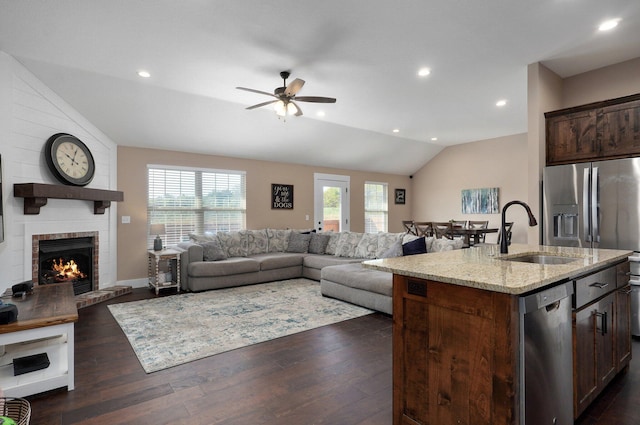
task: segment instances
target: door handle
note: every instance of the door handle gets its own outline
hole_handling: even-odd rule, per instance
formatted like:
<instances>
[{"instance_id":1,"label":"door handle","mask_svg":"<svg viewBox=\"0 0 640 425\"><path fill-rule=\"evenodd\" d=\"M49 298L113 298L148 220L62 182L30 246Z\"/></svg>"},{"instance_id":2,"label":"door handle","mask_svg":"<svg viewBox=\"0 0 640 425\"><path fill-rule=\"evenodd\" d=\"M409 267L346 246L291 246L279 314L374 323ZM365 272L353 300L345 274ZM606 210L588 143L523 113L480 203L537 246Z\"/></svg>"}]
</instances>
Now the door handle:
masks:
<instances>
[{"instance_id":1,"label":"door handle","mask_svg":"<svg viewBox=\"0 0 640 425\"><path fill-rule=\"evenodd\" d=\"M590 183L590 169L586 168L583 171L583 197L582 201L583 205L583 224L584 236L585 242L591 242L591 221L589 203L590 199L589 195Z\"/></svg>"},{"instance_id":2,"label":"door handle","mask_svg":"<svg viewBox=\"0 0 640 425\"><path fill-rule=\"evenodd\" d=\"M601 318L601 325L600 329L601 331L601 335L604 336L608 332L607 325L607 312L601 313L600 313L596 311L595 315Z\"/></svg>"},{"instance_id":3,"label":"door handle","mask_svg":"<svg viewBox=\"0 0 640 425\"><path fill-rule=\"evenodd\" d=\"M592 181L591 186L591 212L592 240L595 242L600 242L599 225L599 204L600 200L599 181L599 167L593 167Z\"/></svg>"}]
</instances>

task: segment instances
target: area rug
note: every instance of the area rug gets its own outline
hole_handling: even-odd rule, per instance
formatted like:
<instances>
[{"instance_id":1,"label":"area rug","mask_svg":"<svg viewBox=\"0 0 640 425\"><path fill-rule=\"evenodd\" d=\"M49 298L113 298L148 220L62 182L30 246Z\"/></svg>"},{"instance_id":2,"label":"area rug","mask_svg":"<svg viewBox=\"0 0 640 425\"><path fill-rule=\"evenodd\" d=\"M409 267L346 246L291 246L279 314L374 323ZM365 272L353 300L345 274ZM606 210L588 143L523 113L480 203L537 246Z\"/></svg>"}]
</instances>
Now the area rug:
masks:
<instances>
[{"instance_id":1,"label":"area rug","mask_svg":"<svg viewBox=\"0 0 640 425\"><path fill-rule=\"evenodd\" d=\"M227 351L373 313L370 310L320 295L320 283L305 279L293 279L277 282L164 297L132 302L108 305L109 309L129 340L145 372L150 373Z\"/></svg>"}]
</instances>

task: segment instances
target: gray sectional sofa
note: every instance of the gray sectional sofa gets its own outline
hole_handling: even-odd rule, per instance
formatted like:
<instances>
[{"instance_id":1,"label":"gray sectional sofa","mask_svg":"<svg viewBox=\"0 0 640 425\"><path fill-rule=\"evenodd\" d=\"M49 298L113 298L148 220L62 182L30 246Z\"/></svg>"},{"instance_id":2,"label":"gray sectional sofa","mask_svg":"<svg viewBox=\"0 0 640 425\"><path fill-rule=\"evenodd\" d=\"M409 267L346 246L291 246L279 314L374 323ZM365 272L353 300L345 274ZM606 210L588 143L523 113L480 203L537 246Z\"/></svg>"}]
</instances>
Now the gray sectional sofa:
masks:
<instances>
[{"instance_id":1,"label":"gray sectional sofa","mask_svg":"<svg viewBox=\"0 0 640 425\"><path fill-rule=\"evenodd\" d=\"M181 250L181 288L191 291L200 291L304 277L321 282L321 294L392 315L391 289L393 276L389 273L363 268L361 262L368 259L389 257L402 255L402 245L416 237L400 233L365 234L354 232L318 233L301 230L262 229L220 233L213 235L190 235L191 240L177 245ZM427 252L461 248L463 244L458 241L440 240L425 238Z\"/></svg>"}]
</instances>

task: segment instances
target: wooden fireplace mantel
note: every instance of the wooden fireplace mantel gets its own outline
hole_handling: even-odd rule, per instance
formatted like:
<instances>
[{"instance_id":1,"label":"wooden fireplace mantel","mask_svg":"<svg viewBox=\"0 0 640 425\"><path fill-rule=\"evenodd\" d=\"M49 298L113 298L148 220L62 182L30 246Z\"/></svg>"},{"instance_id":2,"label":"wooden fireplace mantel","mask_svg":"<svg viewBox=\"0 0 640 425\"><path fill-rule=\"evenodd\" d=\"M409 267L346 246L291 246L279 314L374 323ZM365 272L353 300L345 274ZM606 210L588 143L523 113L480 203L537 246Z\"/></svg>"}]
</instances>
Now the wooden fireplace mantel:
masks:
<instances>
[{"instance_id":1,"label":"wooden fireplace mantel","mask_svg":"<svg viewBox=\"0 0 640 425\"><path fill-rule=\"evenodd\" d=\"M33 215L39 214L41 207L47 204L48 198L61 199L87 200L94 201L94 214L104 214L106 208L110 207L111 201L120 202L124 200L123 192L97 189L90 189L82 187L34 183L24 183L20 184L14 184L14 197L24 198L24 214Z\"/></svg>"}]
</instances>

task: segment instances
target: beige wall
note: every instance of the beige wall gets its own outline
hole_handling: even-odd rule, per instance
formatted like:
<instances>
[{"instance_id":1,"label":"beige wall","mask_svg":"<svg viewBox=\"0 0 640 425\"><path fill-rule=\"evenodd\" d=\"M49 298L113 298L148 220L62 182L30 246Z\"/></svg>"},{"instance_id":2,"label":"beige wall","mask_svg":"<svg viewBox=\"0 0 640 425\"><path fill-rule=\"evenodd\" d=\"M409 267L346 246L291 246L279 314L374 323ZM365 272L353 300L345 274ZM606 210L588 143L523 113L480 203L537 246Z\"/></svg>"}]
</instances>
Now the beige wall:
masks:
<instances>
[{"instance_id":1,"label":"beige wall","mask_svg":"<svg viewBox=\"0 0 640 425\"><path fill-rule=\"evenodd\" d=\"M313 228L313 193L314 173L340 174L350 176L351 231L364 231L364 181L386 182L389 186L389 232L402 232L401 221L410 217L412 198L409 177L405 176L363 172L262 161L119 146L118 151L118 190L124 191L124 202L118 203L118 281L142 278L147 275L146 250L147 232L147 165L151 164L247 171L247 229L267 228ZM271 183L294 184L294 210L271 210L270 205ZM393 199L394 188L407 188L407 204L395 206ZM121 224L121 216L131 216L131 224ZM305 215L309 215L309 221L305 221Z\"/></svg>"},{"instance_id":2,"label":"beige wall","mask_svg":"<svg viewBox=\"0 0 640 425\"><path fill-rule=\"evenodd\" d=\"M563 80L563 86L562 107L569 107L640 93L640 58L635 59L585 73L570 77Z\"/></svg>"},{"instance_id":3,"label":"beige wall","mask_svg":"<svg viewBox=\"0 0 640 425\"><path fill-rule=\"evenodd\" d=\"M511 136L447 147L436 156L414 175L412 181L412 191L414 195L412 217L415 221L447 221L451 219L470 220L489 220L491 227L499 227L501 214L461 214L461 190L466 189L499 187L500 209L506 202L517 199L526 201L527 195L527 134ZM514 221L518 224L527 222L526 212L519 206L512 206L507 213L507 221ZM514 226L513 242L526 243L525 224ZM489 235L486 242L495 242L497 235Z\"/></svg>"}]
</instances>

